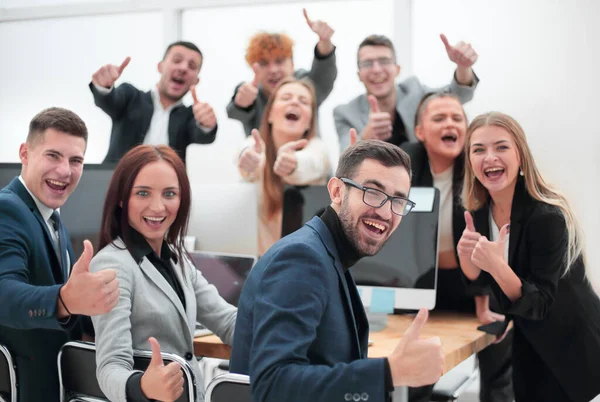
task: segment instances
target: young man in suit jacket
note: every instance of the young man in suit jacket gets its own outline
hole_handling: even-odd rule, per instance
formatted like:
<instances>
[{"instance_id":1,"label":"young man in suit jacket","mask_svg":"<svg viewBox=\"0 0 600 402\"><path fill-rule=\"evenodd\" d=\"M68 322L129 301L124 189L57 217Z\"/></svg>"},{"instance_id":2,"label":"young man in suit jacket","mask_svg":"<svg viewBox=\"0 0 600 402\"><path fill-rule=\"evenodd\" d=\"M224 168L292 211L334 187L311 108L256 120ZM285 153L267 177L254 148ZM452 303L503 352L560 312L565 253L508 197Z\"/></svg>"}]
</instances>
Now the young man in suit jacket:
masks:
<instances>
[{"instance_id":1,"label":"young man in suit jacket","mask_svg":"<svg viewBox=\"0 0 600 402\"><path fill-rule=\"evenodd\" d=\"M114 84L130 61L129 57L119 66L106 64L93 74L89 87L94 97L95 104L111 117L113 124L109 149L103 162L118 162L125 153L139 144L168 145L174 149L185 163L186 148L191 143L209 144L215 140L217 129L216 117L213 109L208 103L200 102L196 95L195 86L199 81L198 75L203 61L202 53L197 46L189 42L180 41L169 45L158 67L161 77L157 85L148 92L141 91L127 82L115 88ZM181 99L191 89L194 102L192 106L184 106Z\"/></svg>"},{"instance_id":2,"label":"young man in suit jacket","mask_svg":"<svg viewBox=\"0 0 600 402\"><path fill-rule=\"evenodd\" d=\"M60 224L59 209L76 187L81 176L87 140L87 130L83 121L71 111L59 108L50 108L39 113L32 119L26 142L21 145L19 153L22 164L21 176L15 178L0 193L0 343L7 347L16 361L19 402L59 401L59 384L57 368L57 355L62 345L69 340L80 339L82 333L80 315L94 315L107 312L117 303L119 292L115 270L104 273L89 273L89 265L93 252L89 240L84 243L85 251L76 263L66 229Z\"/></svg>"},{"instance_id":3,"label":"young man in suit jacket","mask_svg":"<svg viewBox=\"0 0 600 402\"><path fill-rule=\"evenodd\" d=\"M304 227L282 239L269 249L252 270L243 288L239 303L231 361L231 372L250 375L253 400L265 401L322 401L361 400L388 401L395 385L422 386L437 381L442 372L443 360L439 338L419 339L420 330L427 320L427 310L421 310L393 353L386 358L367 359L369 325L358 291L349 270L359 258L377 253L398 226L402 218L415 205L406 198L410 189L410 161L407 155L396 146L380 141L362 141L342 153L335 177L329 180L328 189L332 202L322 215L311 220Z\"/></svg>"},{"instance_id":4,"label":"young man in suit jacket","mask_svg":"<svg viewBox=\"0 0 600 402\"><path fill-rule=\"evenodd\" d=\"M406 141L417 142L414 132L414 120L417 107L422 97L428 92L438 92L445 91L453 93L464 103L471 100L479 80L472 70L472 65L477 61L477 55L470 45L460 41L456 46L451 46L445 36L441 34L449 59L457 65L456 71L449 85L436 89L429 88L421 83L416 77L412 76L396 85L395 80L401 69L396 63L395 50L390 39L382 35L370 35L359 46L357 57L358 63L358 76L367 91L346 104L337 106L333 112L341 153L348 146L350 140L348 134L350 128L355 128L361 139L378 139L398 145Z\"/></svg>"}]
</instances>

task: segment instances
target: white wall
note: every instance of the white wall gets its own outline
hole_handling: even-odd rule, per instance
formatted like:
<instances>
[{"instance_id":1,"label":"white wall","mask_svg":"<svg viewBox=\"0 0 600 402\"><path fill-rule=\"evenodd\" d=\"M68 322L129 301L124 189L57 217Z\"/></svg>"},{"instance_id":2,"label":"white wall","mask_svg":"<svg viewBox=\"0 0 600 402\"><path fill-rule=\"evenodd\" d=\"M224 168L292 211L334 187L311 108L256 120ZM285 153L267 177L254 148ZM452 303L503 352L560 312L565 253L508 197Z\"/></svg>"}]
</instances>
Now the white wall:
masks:
<instances>
[{"instance_id":1,"label":"white wall","mask_svg":"<svg viewBox=\"0 0 600 402\"><path fill-rule=\"evenodd\" d=\"M598 206L600 197L600 169L597 161L600 150L600 129L597 121L600 87L600 27L597 22L600 12L600 3L594 0L553 1L537 0L507 0L500 2L492 0L465 0L449 2L442 0L419 0L413 2L413 68L424 82L434 85L447 82L449 77L447 73L449 62L440 39L432 34L432 30L446 33L451 41L465 40L471 43L480 56L474 68L481 80L475 98L466 108L470 118L491 110L502 111L516 118L524 128L537 163L546 178L564 191L575 208L587 236L589 256L589 274L600 290L600 215Z\"/></svg>"}]
</instances>

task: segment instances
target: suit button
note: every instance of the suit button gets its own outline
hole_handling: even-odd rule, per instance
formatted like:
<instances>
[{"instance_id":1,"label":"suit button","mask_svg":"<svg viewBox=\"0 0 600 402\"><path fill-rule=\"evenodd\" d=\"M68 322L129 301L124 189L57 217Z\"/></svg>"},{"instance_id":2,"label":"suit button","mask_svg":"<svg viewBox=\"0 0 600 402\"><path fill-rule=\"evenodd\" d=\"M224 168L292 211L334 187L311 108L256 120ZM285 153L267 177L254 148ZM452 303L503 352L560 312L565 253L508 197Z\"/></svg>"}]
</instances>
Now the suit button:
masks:
<instances>
[{"instance_id":1,"label":"suit button","mask_svg":"<svg viewBox=\"0 0 600 402\"><path fill-rule=\"evenodd\" d=\"M351 393L347 393L344 395L344 399L347 401L351 401L352 399L352 395Z\"/></svg>"},{"instance_id":2,"label":"suit button","mask_svg":"<svg viewBox=\"0 0 600 402\"><path fill-rule=\"evenodd\" d=\"M37 310L33 310L33 317L37 317Z\"/></svg>"},{"instance_id":3,"label":"suit button","mask_svg":"<svg viewBox=\"0 0 600 402\"><path fill-rule=\"evenodd\" d=\"M37 315L41 317L42 315L42 310L40 309L38 309L37 313L39 314Z\"/></svg>"},{"instance_id":4,"label":"suit button","mask_svg":"<svg viewBox=\"0 0 600 402\"><path fill-rule=\"evenodd\" d=\"M361 398L360 394L356 393L353 396L353 400L357 402L361 400Z\"/></svg>"},{"instance_id":5,"label":"suit button","mask_svg":"<svg viewBox=\"0 0 600 402\"><path fill-rule=\"evenodd\" d=\"M189 352L185 354L185 359L189 361L191 361L193 358L194 357L192 353L190 352Z\"/></svg>"},{"instance_id":6,"label":"suit button","mask_svg":"<svg viewBox=\"0 0 600 402\"><path fill-rule=\"evenodd\" d=\"M46 310L44 309L40 310L42 311L42 315L44 315L45 317L46 313Z\"/></svg>"},{"instance_id":7,"label":"suit button","mask_svg":"<svg viewBox=\"0 0 600 402\"><path fill-rule=\"evenodd\" d=\"M29 310L29 315L31 319L33 316L33 311L31 310Z\"/></svg>"},{"instance_id":8,"label":"suit button","mask_svg":"<svg viewBox=\"0 0 600 402\"><path fill-rule=\"evenodd\" d=\"M363 401L367 401L369 399L369 395L367 393L363 393L361 394L361 398Z\"/></svg>"}]
</instances>

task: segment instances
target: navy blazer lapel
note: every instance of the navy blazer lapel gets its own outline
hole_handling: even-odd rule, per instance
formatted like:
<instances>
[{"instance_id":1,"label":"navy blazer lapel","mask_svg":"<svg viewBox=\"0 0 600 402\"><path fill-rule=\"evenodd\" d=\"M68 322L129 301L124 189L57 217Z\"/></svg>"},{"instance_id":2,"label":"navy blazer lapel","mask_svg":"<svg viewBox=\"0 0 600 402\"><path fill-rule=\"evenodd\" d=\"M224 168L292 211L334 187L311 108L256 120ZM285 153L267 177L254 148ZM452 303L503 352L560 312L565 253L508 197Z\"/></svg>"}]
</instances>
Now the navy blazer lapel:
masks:
<instances>
[{"instance_id":1,"label":"navy blazer lapel","mask_svg":"<svg viewBox=\"0 0 600 402\"><path fill-rule=\"evenodd\" d=\"M519 242L522 232L522 223L525 217L529 215L529 211L533 203L533 199L528 194L525 187L525 181L523 177L517 175L517 182L515 187L511 209L509 244L509 256L508 263L510 266L513 261L517 246Z\"/></svg>"},{"instance_id":2,"label":"navy blazer lapel","mask_svg":"<svg viewBox=\"0 0 600 402\"><path fill-rule=\"evenodd\" d=\"M22 199L25 204L30 210L41 226L46 242L46 246L49 250L53 250L49 254L51 259L55 258L51 265L55 281L60 284L67 279L64 277L64 273L61 267L60 259L57 254L55 245L47 225L32 197L17 176L10 183L8 187L20 198Z\"/></svg>"},{"instance_id":3,"label":"navy blazer lapel","mask_svg":"<svg viewBox=\"0 0 600 402\"><path fill-rule=\"evenodd\" d=\"M358 332L358 326L353 311L352 302L348 285L344 274L344 270L339 257L339 254L332 236L329 230L321 219L316 216L306 223L317 232L321 239L329 255L332 257L337 275L344 291L345 299L350 316L353 325L355 342L359 357L363 355Z\"/></svg>"}]
</instances>

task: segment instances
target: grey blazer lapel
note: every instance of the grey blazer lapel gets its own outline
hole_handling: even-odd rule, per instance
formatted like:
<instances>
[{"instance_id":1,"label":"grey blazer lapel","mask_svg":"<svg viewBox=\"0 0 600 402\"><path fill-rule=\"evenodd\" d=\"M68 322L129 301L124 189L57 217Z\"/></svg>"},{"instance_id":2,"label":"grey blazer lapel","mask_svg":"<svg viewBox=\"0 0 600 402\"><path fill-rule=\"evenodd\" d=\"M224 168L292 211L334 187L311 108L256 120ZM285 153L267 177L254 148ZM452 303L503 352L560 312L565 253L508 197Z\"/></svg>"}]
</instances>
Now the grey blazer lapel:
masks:
<instances>
[{"instance_id":1,"label":"grey blazer lapel","mask_svg":"<svg viewBox=\"0 0 600 402\"><path fill-rule=\"evenodd\" d=\"M174 264L174 271L178 281L181 285L183 291L187 309L186 307L185 315L186 319L187 327L190 332L190 335L193 339L193 335L195 331L197 310L196 305L197 303L194 289L190 277L184 278L182 271L185 266L183 267L178 264ZM178 305L182 305L179 302Z\"/></svg>"},{"instance_id":2,"label":"grey blazer lapel","mask_svg":"<svg viewBox=\"0 0 600 402\"><path fill-rule=\"evenodd\" d=\"M181 317L188 328L188 321L186 313L180 300L173 288L164 278L147 258L145 256L140 265L140 267L143 272L164 294L175 306ZM183 282L182 286L185 290L185 285ZM187 302L187 296L186 298L186 304Z\"/></svg>"}]
</instances>

